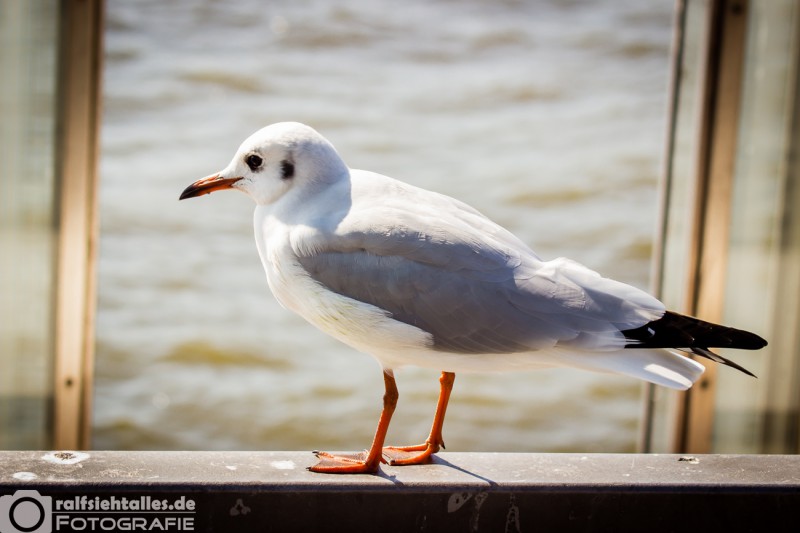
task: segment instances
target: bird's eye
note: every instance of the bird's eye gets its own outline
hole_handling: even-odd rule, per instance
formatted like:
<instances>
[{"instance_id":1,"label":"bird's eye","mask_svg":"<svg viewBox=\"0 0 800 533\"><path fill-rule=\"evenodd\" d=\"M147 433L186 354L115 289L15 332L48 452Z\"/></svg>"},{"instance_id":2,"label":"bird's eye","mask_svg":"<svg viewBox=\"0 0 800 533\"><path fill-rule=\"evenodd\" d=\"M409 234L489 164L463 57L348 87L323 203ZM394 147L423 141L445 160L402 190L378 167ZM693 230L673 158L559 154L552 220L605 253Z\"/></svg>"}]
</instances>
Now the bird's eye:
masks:
<instances>
[{"instance_id":1,"label":"bird's eye","mask_svg":"<svg viewBox=\"0 0 800 533\"><path fill-rule=\"evenodd\" d=\"M251 171L256 171L262 166L263 160L259 155L255 154L250 154L246 156L245 161Z\"/></svg>"},{"instance_id":2,"label":"bird's eye","mask_svg":"<svg viewBox=\"0 0 800 533\"><path fill-rule=\"evenodd\" d=\"M295 168L293 162L284 159L281 163L282 179L286 180L291 178L294 176Z\"/></svg>"}]
</instances>

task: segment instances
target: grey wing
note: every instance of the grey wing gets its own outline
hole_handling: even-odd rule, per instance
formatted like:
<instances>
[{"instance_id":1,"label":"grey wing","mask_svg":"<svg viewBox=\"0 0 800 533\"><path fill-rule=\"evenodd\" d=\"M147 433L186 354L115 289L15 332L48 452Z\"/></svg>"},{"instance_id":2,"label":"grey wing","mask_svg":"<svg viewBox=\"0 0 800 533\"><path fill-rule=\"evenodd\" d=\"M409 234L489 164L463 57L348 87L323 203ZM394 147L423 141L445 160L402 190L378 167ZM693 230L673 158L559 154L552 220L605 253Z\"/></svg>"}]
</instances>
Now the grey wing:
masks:
<instances>
[{"instance_id":1,"label":"grey wing","mask_svg":"<svg viewBox=\"0 0 800 533\"><path fill-rule=\"evenodd\" d=\"M594 350L608 350L622 348L627 342L620 331L643 325L663 314L663 307L658 300L632 287L604 278L569 260L558 260L541 265L511 264L498 258L491 269L486 269L491 260L485 256L476 262L453 261L452 255L447 268L401 256L381 256L363 250L350 252L322 252L299 260L313 279L339 294L374 305L390 313L394 319L417 327L431 334L437 350L461 353L506 353L538 350L558 345Z\"/></svg>"},{"instance_id":2,"label":"grey wing","mask_svg":"<svg viewBox=\"0 0 800 533\"><path fill-rule=\"evenodd\" d=\"M544 262L512 234L464 204L450 198L396 184L408 198L396 206L396 198L388 194L368 205L355 206L344 220L336 221L335 230L321 231L297 240L305 245L297 248L299 262L314 280L342 295L371 304L390 313L396 320L418 327L432 335L436 349L466 353L504 353L537 350L559 345L596 350L618 349L627 343L620 331L636 328L663 316L664 308L660 301L638 289L606 278L570 260L560 259Z\"/></svg>"},{"instance_id":3,"label":"grey wing","mask_svg":"<svg viewBox=\"0 0 800 533\"><path fill-rule=\"evenodd\" d=\"M513 272L509 272L506 281L489 281L474 279L463 273L446 270L398 256L380 256L365 252L336 253L330 252L300 259L301 264L317 282L342 295L374 305L390 313L394 319L422 329L432 335L435 349L461 353L503 353L535 350L552 346L565 337L574 337L574 332L526 313L521 313L509 295L514 289Z\"/></svg>"}]
</instances>

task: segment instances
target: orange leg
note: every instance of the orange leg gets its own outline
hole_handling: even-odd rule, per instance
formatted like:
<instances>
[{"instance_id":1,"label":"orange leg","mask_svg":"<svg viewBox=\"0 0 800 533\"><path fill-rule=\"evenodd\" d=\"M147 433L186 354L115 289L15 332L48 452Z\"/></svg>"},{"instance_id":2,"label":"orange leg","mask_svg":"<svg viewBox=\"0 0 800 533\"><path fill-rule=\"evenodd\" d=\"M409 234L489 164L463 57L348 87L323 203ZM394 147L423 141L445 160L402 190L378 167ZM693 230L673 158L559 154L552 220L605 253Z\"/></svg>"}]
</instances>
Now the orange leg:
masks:
<instances>
[{"instance_id":1,"label":"orange leg","mask_svg":"<svg viewBox=\"0 0 800 533\"><path fill-rule=\"evenodd\" d=\"M398 466L416 464L424 464L430 462L431 455L439 451L440 447L445 448L442 436L443 425L447 406L456 374L449 372L442 372L440 379L440 393L430 435L424 444L412 446L398 447L387 447L383 449L383 454L388 460L389 464Z\"/></svg>"},{"instance_id":2,"label":"orange leg","mask_svg":"<svg viewBox=\"0 0 800 533\"><path fill-rule=\"evenodd\" d=\"M376 473L382 460L382 449L391 419L399 396L392 370L384 371L385 393L383 399L383 408L372 444L369 450L361 453L349 455L335 455L325 452L314 452L320 460L315 466L309 467L309 471L325 473Z\"/></svg>"}]
</instances>

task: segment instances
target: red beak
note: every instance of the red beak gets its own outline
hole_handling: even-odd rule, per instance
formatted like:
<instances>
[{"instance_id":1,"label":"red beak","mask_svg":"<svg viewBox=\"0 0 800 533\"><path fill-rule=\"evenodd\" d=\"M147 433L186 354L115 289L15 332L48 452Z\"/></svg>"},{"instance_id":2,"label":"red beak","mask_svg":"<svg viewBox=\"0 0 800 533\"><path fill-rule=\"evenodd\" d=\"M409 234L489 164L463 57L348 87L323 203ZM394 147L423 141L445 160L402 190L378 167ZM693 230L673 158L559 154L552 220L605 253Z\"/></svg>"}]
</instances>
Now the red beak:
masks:
<instances>
[{"instance_id":1,"label":"red beak","mask_svg":"<svg viewBox=\"0 0 800 533\"><path fill-rule=\"evenodd\" d=\"M188 186L180 195L179 200L201 196L219 190L232 188L233 184L242 179L241 177L233 178L222 178L218 173L201 179Z\"/></svg>"}]
</instances>

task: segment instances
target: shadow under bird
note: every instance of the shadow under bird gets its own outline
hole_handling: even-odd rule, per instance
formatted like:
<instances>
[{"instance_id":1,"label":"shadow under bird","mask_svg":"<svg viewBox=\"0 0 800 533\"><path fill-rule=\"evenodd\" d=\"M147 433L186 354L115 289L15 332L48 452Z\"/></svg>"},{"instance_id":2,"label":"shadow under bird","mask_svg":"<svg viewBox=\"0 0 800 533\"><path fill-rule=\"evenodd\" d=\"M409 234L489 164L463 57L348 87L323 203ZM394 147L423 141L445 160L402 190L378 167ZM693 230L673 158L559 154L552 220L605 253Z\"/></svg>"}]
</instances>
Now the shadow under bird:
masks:
<instances>
[{"instance_id":1,"label":"shadow under bird","mask_svg":"<svg viewBox=\"0 0 800 533\"><path fill-rule=\"evenodd\" d=\"M704 366L683 354L697 355L753 375L737 364L709 350L713 347L758 350L768 343L758 335L671 312L656 298L634 287L607 278L567 258L544 261L518 238L461 201L371 172L349 169L330 142L313 129L300 123L279 123L263 128L244 141L226 169L189 185L179 198L186 199L225 189L238 189L256 201L254 224L257 246L270 289L281 304L340 341L375 357L382 366L385 385L383 408L372 445L367 451L344 456L315 451L319 461L311 471L334 473L377 472L381 462L397 465L426 463L444 444L441 431L456 372L500 371L563 366L627 375L675 389L688 389L704 371ZM401 447L383 445L398 396L393 370L407 364L441 370L439 398L431 431L424 444Z\"/></svg>"}]
</instances>

